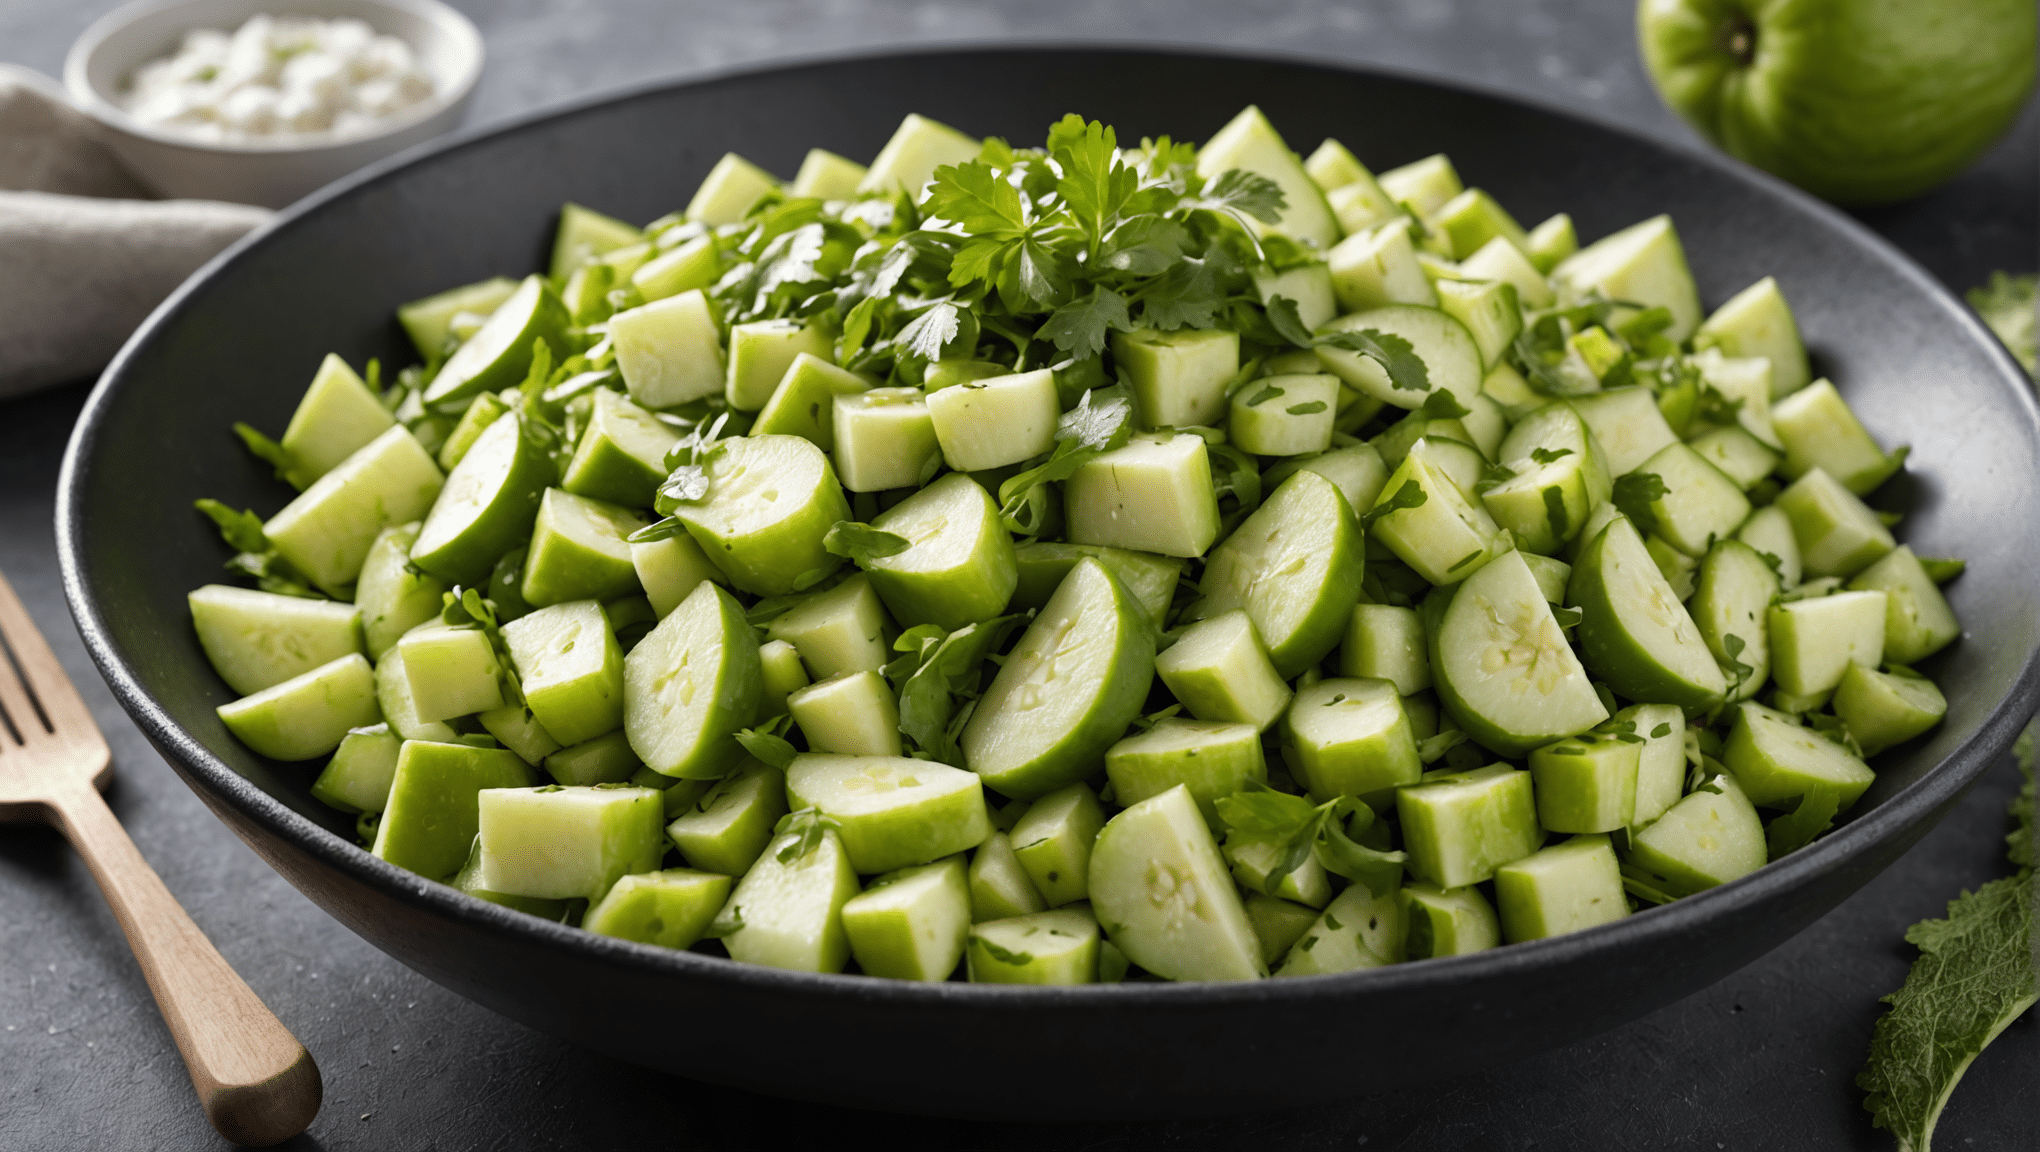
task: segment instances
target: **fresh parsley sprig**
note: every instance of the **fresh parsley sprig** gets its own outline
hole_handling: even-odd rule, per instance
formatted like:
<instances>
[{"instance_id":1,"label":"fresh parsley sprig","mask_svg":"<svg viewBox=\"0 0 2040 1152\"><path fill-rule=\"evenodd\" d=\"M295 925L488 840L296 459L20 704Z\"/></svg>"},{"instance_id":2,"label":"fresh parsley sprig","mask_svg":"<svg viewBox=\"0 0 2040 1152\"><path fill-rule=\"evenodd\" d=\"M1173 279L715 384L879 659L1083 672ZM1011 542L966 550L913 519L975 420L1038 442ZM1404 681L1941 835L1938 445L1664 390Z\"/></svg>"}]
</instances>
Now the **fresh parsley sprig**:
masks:
<instances>
[{"instance_id":1,"label":"fresh parsley sprig","mask_svg":"<svg viewBox=\"0 0 2040 1152\"><path fill-rule=\"evenodd\" d=\"M1251 778L1244 789L1216 801L1218 815L1230 830L1228 838L1274 843L1280 851L1265 880L1265 890L1272 892L1287 877L1315 857L1322 866L1349 879L1379 881L1392 873L1398 880L1406 853L1381 851L1356 842L1348 832L1360 833L1373 823L1374 813L1365 803L1346 795L1316 806L1307 799L1279 791Z\"/></svg>"}]
</instances>

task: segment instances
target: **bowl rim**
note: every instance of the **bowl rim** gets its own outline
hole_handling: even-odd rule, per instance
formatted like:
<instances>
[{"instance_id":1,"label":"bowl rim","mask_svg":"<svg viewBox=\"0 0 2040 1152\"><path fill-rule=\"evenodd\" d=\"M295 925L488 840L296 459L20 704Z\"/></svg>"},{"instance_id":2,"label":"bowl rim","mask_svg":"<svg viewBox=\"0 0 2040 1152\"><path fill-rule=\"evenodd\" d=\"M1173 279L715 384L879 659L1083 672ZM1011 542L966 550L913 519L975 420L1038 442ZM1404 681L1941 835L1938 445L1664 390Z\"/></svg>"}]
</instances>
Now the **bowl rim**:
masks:
<instances>
[{"instance_id":1,"label":"bowl rim","mask_svg":"<svg viewBox=\"0 0 2040 1152\"><path fill-rule=\"evenodd\" d=\"M91 82L90 70L96 56L109 39L145 17L194 6L206 0L132 0L97 19L78 36L67 51L62 73L64 90L75 107L105 127L133 137L202 154L245 156L307 156L339 151L387 140L413 129L470 99L485 66L485 44L478 29L466 15L439 0L351 0L366 6L412 15L432 25L464 49L468 65L448 84L438 87L431 97L370 132L341 136L322 135L298 141L211 142L144 124ZM377 28L379 34L396 35Z\"/></svg>"},{"instance_id":2,"label":"bowl rim","mask_svg":"<svg viewBox=\"0 0 2040 1152\"><path fill-rule=\"evenodd\" d=\"M1710 168L1820 219L1912 283L1995 360L2017 416L2040 427L2040 404L2019 365L1980 319L1920 265L1850 216L1777 178L1710 151L1685 148L1541 99L1416 71L1305 53L1146 41L1032 40L939 42L786 57L604 90L451 135L371 164L296 203L201 267L148 316L104 371L83 406L62 460L54 517L63 590L88 651L121 706L196 791L200 784L243 817L354 882L477 932L560 948L645 973L777 995L907 1006L966 1005L979 1010L1014 1012L1047 1005L1123 1009L1292 1003L1325 995L1411 993L1483 978L1508 979L1593 955L1665 941L1848 868L1880 842L1898 838L1965 792L2010 746L2040 703L2040 646L2027 653L2009 689L1971 736L1911 784L1810 845L1724 885L1579 932L1463 955L1306 978L1223 982L1147 981L1043 988L950 981L927 983L791 971L607 937L513 911L393 866L291 809L236 772L170 717L122 661L86 580L80 488L98 426L105 419L129 365L212 275L252 248L331 202L427 159L601 107L665 93L814 68L958 54L1127 55L1285 65L1380 77L1513 104L1617 134L1648 150Z\"/></svg>"}]
</instances>

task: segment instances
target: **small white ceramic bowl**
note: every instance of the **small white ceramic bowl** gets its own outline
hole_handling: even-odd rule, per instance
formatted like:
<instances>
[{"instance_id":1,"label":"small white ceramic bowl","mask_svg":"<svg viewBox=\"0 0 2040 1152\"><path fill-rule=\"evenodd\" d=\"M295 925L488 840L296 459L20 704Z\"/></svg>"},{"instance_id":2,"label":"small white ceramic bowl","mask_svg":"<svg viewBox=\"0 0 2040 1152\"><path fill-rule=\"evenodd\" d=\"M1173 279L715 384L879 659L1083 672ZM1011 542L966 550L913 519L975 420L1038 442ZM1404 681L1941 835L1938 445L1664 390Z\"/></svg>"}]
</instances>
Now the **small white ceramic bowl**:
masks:
<instances>
[{"instance_id":1,"label":"small white ceramic bowl","mask_svg":"<svg viewBox=\"0 0 2040 1152\"><path fill-rule=\"evenodd\" d=\"M63 79L73 102L104 127L106 143L136 175L164 196L209 199L281 207L360 167L451 130L460 121L481 72L483 51L480 35L466 16L435 0L138 0L103 17L82 34L68 52ZM432 97L370 134L333 140L207 143L136 121L123 108L125 86L138 66L176 51L187 31L209 27L231 32L252 16L262 13L326 18L352 17L407 42L436 81Z\"/></svg>"}]
</instances>

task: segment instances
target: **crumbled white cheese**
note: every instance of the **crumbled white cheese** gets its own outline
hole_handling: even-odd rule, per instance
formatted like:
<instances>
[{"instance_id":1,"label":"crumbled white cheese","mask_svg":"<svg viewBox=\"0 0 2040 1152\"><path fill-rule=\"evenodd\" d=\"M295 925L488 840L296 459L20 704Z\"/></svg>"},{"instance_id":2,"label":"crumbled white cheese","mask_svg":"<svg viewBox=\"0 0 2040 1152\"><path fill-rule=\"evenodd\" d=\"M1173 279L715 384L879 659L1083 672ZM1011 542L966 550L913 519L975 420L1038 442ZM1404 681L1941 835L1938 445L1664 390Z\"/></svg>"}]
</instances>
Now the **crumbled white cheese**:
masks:
<instances>
[{"instance_id":1,"label":"crumbled white cheese","mask_svg":"<svg viewBox=\"0 0 2040 1152\"><path fill-rule=\"evenodd\" d=\"M282 142L301 137L341 138L366 135L401 117L432 95L435 83L407 43L393 36L379 34L360 20L256 15L232 33L207 28L189 32L177 52L138 67L131 80L126 110L140 123L202 141L221 143Z\"/></svg>"}]
</instances>

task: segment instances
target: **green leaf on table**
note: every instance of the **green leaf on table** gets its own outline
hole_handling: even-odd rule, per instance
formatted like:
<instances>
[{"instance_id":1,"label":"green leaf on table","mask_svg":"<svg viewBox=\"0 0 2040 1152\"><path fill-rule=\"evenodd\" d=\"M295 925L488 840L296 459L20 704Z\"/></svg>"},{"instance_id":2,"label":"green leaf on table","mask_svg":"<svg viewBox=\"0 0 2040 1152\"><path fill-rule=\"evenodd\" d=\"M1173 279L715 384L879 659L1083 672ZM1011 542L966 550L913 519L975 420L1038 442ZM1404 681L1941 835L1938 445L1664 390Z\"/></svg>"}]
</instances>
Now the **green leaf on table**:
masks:
<instances>
[{"instance_id":1,"label":"green leaf on table","mask_svg":"<svg viewBox=\"0 0 2040 1152\"><path fill-rule=\"evenodd\" d=\"M1926 1152L1942 1109L1968 1066L2003 1029L2035 1003L2035 968L2032 957L2032 874L2029 870L1991 882L1950 902L1946 918L1922 921L1909 928L1905 939L1920 950L1901 989L1881 999L1891 1009L1876 1022L1866 1065L1857 1078L1874 1125L1891 1131L1901 1151Z\"/></svg>"},{"instance_id":2,"label":"green leaf on table","mask_svg":"<svg viewBox=\"0 0 2040 1152\"><path fill-rule=\"evenodd\" d=\"M1900 990L1882 999L1891 1009L1876 1022L1866 1066L1856 1078L1875 1126L1891 1131L1903 1152L1927 1152L1937 1120L1964 1072L1986 1046L2036 1001L2036 966L2033 961L2033 827L2034 767L2033 726L2029 726L2014 748L2024 786L2007 809L2015 825L2007 853L2017 870L1951 902L1946 918L1922 921L1910 927L1905 938L1920 950Z\"/></svg>"}]
</instances>

